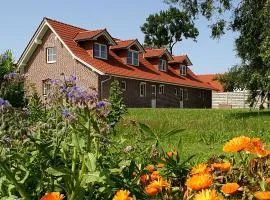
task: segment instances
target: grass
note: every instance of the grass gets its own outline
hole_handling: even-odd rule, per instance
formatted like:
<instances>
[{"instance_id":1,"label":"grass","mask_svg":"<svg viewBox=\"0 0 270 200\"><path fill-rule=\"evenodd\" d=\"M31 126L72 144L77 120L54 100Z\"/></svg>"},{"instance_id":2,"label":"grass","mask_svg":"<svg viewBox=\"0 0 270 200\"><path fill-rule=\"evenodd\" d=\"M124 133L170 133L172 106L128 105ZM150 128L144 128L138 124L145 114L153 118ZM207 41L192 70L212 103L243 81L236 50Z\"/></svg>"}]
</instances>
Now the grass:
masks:
<instances>
[{"instance_id":1,"label":"grass","mask_svg":"<svg viewBox=\"0 0 270 200\"><path fill-rule=\"evenodd\" d=\"M243 135L262 138L266 144L270 144L270 110L263 111L235 110L223 110L185 109L129 109L128 112L117 128L118 132L117 137L121 137L121 138L125 146L130 145L136 147L143 147L151 144L151 142L146 142L140 139L141 137L135 122L140 122L148 125L156 134L164 134L172 130L181 129L181 131L175 135L166 139L163 141L167 150L175 147L181 137L183 144L183 156L185 157L195 154L198 161L205 160L213 155L220 155L222 152L222 145L228 140L236 136Z\"/></svg>"}]
</instances>

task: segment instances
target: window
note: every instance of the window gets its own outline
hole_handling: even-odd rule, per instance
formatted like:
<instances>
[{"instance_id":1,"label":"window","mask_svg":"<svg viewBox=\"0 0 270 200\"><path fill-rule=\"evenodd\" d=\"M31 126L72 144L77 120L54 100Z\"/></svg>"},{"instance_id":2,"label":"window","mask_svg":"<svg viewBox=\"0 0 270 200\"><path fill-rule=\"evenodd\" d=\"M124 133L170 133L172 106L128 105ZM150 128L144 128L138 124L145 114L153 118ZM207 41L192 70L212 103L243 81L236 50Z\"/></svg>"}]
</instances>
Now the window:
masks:
<instances>
[{"instance_id":1,"label":"window","mask_svg":"<svg viewBox=\"0 0 270 200\"><path fill-rule=\"evenodd\" d=\"M47 63L55 63L56 61L56 47L49 47L46 49L47 55Z\"/></svg>"},{"instance_id":2,"label":"window","mask_svg":"<svg viewBox=\"0 0 270 200\"><path fill-rule=\"evenodd\" d=\"M94 57L103 59L107 59L107 45L100 44L98 43L94 43Z\"/></svg>"},{"instance_id":3,"label":"window","mask_svg":"<svg viewBox=\"0 0 270 200\"><path fill-rule=\"evenodd\" d=\"M138 66L139 66L139 53L137 51L129 50L128 53L127 60L127 64Z\"/></svg>"},{"instance_id":4,"label":"window","mask_svg":"<svg viewBox=\"0 0 270 200\"><path fill-rule=\"evenodd\" d=\"M156 85L153 85L151 86L152 90L152 95L156 96Z\"/></svg>"},{"instance_id":5,"label":"window","mask_svg":"<svg viewBox=\"0 0 270 200\"><path fill-rule=\"evenodd\" d=\"M122 91L126 91L126 81L121 81L121 87Z\"/></svg>"},{"instance_id":6,"label":"window","mask_svg":"<svg viewBox=\"0 0 270 200\"><path fill-rule=\"evenodd\" d=\"M165 93L164 89L164 85L159 85L159 94L164 94Z\"/></svg>"},{"instance_id":7,"label":"window","mask_svg":"<svg viewBox=\"0 0 270 200\"><path fill-rule=\"evenodd\" d=\"M179 90L180 97L180 101L183 101L183 89L181 87Z\"/></svg>"},{"instance_id":8,"label":"window","mask_svg":"<svg viewBox=\"0 0 270 200\"><path fill-rule=\"evenodd\" d=\"M142 82L140 84L140 97L145 97L146 95L146 83Z\"/></svg>"},{"instance_id":9,"label":"window","mask_svg":"<svg viewBox=\"0 0 270 200\"><path fill-rule=\"evenodd\" d=\"M50 87L51 85L50 84L50 80L44 80L43 82L42 80L42 85L43 95L46 96L49 94Z\"/></svg>"},{"instance_id":10,"label":"window","mask_svg":"<svg viewBox=\"0 0 270 200\"><path fill-rule=\"evenodd\" d=\"M185 65L181 65L180 68L180 75L186 76L186 73L187 69Z\"/></svg>"},{"instance_id":11,"label":"window","mask_svg":"<svg viewBox=\"0 0 270 200\"><path fill-rule=\"evenodd\" d=\"M188 89L184 89L184 97L187 102L189 98Z\"/></svg>"},{"instance_id":12,"label":"window","mask_svg":"<svg viewBox=\"0 0 270 200\"><path fill-rule=\"evenodd\" d=\"M178 94L178 88L175 88L174 93L177 97Z\"/></svg>"},{"instance_id":13,"label":"window","mask_svg":"<svg viewBox=\"0 0 270 200\"><path fill-rule=\"evenodd\" d=\"M167 69L167 61L163 59L160 60L159 69L161 71L166 71Z\"/></svg>"}]
</instances>

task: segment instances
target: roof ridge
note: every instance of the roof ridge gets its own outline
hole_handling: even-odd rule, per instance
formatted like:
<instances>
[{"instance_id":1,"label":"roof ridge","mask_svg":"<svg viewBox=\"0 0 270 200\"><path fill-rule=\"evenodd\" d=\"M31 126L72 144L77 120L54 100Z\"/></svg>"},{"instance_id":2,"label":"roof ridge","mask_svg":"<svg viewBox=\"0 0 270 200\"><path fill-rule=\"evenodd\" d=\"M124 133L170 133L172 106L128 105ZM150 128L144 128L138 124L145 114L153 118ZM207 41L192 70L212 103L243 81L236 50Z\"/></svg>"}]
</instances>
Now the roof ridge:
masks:
<instances>
[{"instance_id":1,"label":"roof ridge","mask_svg":"<svg viewBox=\"0 0 270 200\"><path fill-rule=\"evenodd\" d=\"M54 21L58 23L62 23L61 24L70 26L76 28L81 29L85 31L87 31L89 30L78 26L73 25L63 22L47 17L44 17L45 20L49 20Z\"/></svg>"},{"instance_id":2,"label":"roof ridge","mask_svg":"<svg viewBox=\"0 0 270 200\"><path fill-rule=\"evenodd\" d=\"M79 31L79 33L88 32L101 31L107 30L106 29L105 27L104 29L100 29L90 30Z\"/></svg>"}]
</instances>

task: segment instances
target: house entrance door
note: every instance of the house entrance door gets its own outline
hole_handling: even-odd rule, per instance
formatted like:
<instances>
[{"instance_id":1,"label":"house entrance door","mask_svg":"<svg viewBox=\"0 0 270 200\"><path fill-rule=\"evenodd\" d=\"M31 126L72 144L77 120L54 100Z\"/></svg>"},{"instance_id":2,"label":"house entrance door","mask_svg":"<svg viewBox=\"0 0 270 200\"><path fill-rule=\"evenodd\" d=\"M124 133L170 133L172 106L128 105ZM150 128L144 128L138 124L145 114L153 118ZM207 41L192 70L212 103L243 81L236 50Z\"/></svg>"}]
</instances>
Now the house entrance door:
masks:
<instances>
[{"instance_id":1,"label":"house entrance door","mask_svg":"<svg viewBox=\"0 0 270 200\"><path fill-rule=\"evenodd\" d=\"M156 85L152 85L151 88L152 92L150 93L152 93L151 106L152 108L156 108Z\"/></svg>"}]
</instances>

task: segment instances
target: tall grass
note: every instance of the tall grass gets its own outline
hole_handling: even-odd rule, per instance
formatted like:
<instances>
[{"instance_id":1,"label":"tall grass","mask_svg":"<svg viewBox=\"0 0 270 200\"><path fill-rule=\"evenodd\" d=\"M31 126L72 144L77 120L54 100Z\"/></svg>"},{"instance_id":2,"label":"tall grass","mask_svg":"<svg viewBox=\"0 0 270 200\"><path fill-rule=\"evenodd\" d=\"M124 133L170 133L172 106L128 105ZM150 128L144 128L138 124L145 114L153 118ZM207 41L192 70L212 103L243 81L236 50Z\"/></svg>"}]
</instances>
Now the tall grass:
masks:
<instances>
[{"instance_id":1,"label":"tall grass","mask_svg":"<svg viewBox=\"0 0 270 200\"><path fill-rule=\"evenodd\" d=\"M222 154L222 145L228 140L236 136L243 135L254 137L261 137L266 143L270 143L270 111L263 111L233 110L222 110L174 109L129 109L128 112L118 127L118 133L117 137L122 138L124 145L130 145L135 147L148 145L150 144L143 141L135 122L138 122L144 123L151 127L153 131L159 134L163 134L175 129L179 129L182 131L172 137L171 137L164 141L168 149L168 150L174 147L179 140L179 138L182 138L184 151L183 156L195 154L198 160L203 160L213 154L218 155Z\"/></svg>"}]
</instances>

